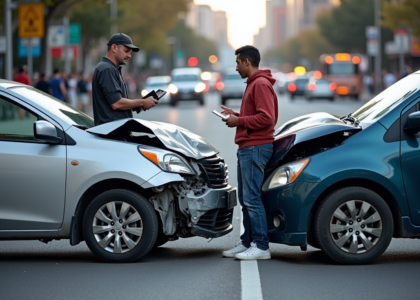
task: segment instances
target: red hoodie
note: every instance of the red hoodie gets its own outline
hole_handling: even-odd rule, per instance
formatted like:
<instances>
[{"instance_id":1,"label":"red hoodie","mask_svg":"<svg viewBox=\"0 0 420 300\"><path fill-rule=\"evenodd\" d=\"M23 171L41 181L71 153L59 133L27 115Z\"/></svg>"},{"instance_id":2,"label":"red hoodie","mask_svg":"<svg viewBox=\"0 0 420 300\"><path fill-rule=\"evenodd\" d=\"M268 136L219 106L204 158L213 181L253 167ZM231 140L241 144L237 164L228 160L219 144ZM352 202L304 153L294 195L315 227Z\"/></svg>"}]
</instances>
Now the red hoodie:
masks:
<instances>
[{"instance_id":1,"label":"red hoodie","mask_svg":"<svg viewBox=\"0 0 420 300\"><path fill-rule=\"evenodd\" d=\"M247 87L242 102L239 114L239 124L236 130L235 143L239 145L239 149L249 146L255 146L273 142L274 138L274 128L278 119L278 103L276 94L273 88L273 84L277 81L272 76L270 70L260 70L255 73L246 81Z\"/></svg>"}]
</instances>

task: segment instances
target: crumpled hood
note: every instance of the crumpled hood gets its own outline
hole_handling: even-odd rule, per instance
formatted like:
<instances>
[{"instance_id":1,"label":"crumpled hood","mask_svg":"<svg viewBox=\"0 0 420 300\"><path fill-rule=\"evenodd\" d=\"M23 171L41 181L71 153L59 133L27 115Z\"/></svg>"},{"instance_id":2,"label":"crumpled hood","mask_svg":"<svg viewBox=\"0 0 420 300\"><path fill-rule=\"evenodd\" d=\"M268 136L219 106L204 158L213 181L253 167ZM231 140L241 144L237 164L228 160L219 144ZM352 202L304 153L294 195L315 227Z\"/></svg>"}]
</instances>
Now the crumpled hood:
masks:
<instances>
[{"instance_id":1,"label":"crumpled hood","mask_svg":"<svg viewBox=\"0 0 420 300\"><path fill-rule=\"evenodd\" d=\"M306 145L303 143L323 137L329 136L336 133L344 137L343 140L348 137L362 130L361 126L356 126L344 123L339 117L325 112L321 112L300 116L285 123L276 130L274 134L273 153L272 157L268 165L274 165L280 163L291 151L295 147L299 145ZM316 146L323 147L323 145L318 143L313 143L315 148Z\"/></svg>"},{"instance_id":2,"label":"crumpled hood","mask_svg":"<svg viewBox=\"0 0 420 300\"><path fill-rule=\"evenodd\" d=\"M147 121L140 119L132 119L128 118L99 125L86 130L87 132L103 137L108 137L118 135L118 132L124 131L151 134L157 137L166 148L182 154L190 158L200 159L213 156L219 153L219 150L213 145L200 136L195 134L188 130L172 124L152 121Z\"/></svg>"}]
</instances>

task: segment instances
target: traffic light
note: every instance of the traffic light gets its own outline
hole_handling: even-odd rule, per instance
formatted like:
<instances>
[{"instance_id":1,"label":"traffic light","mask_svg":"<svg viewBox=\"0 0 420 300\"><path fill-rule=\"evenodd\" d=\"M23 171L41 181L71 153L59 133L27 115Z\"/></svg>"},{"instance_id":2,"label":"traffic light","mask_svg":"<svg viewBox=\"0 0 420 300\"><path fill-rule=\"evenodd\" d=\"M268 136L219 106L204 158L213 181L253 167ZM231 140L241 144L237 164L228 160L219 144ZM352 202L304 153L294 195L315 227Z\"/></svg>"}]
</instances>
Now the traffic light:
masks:
<instances>
[{"instance_id":1,"label":"traffic light","mask_svg":"<svg viewBox=\"0 0 420 300\"><path fill-rule=\"evenodd\" d=\"M217 56L213 55L209 56L209 62L213 64L217 62L218 60Z\"/></svg>"},{"instance_id":2,"label":"traffic light","mask_svg":"<svg viewBox=\"0 0 420 300\"><path fill-rule=\"evenodd\" d=\"M188 60L188 64L190 67L194 67L198 65L198 59L195 57L190 57Z\"/></svg>"}]
</instances>

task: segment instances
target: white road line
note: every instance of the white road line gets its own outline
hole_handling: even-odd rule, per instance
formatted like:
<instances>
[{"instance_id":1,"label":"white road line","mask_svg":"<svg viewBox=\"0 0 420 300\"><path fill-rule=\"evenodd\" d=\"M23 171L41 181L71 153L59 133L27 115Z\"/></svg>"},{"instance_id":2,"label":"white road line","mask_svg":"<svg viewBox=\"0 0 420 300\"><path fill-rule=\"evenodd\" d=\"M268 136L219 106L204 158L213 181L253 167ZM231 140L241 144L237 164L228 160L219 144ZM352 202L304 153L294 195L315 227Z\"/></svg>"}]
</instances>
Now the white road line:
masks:
<instances>
[{"instance_id":1,"label":"white road line","mask_svg":"<svg viewBox=\"0 0 420 300\"><path fill-rule=\"evenodd\" d=\"M263 300L263 298L260 279L258 265L257 260L250 261L246 261L242 260L241 263L241 300ZM241 236L243 234L244 230L242 219L242 213L240 209L240 221L241 225L240 234Z\"/></svg>"}]
</instances>

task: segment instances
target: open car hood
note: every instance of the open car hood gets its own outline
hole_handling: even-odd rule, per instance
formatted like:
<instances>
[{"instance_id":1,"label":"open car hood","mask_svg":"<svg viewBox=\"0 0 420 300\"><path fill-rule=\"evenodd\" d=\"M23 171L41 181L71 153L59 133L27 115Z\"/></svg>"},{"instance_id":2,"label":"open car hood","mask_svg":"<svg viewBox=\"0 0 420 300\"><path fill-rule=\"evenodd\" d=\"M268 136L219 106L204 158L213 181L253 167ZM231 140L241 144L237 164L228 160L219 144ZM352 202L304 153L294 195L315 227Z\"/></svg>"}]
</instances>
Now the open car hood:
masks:
<instances>
[{"instance_id":1,"label":"open car hood","mask_svg":"<svg viewBox=\"0 0 420 300\"><path fill-rule=\"evenodd\" d=\"M346 139L363 129L360 127L345 123L337 116L327 113L321 112L300 116L285 123L275 131L274 135L273 154L271 159L267 165L277 166L287 162L306 157L339 145Z\"/></svg>"},{"instance_id":2,"label":"open car hood","mask_svg":"<svg viewBox=\"0 0 420 300\"><path fill-rule=\"evenodd\" d=\"M195 134L188 130L175 125L161 122L147 121L140 119L132 119L128 118L111 122L93 127L85 131L102 137L113 138L118 138L119 135L124 136L127 132L131 132L133 135L144 134L148 135L151 138L157 138L162 143L164 147L184 155L191 158L200 159L213 156L220 152L218 149L200 136Z\"/></svg>"}]
</instances>

